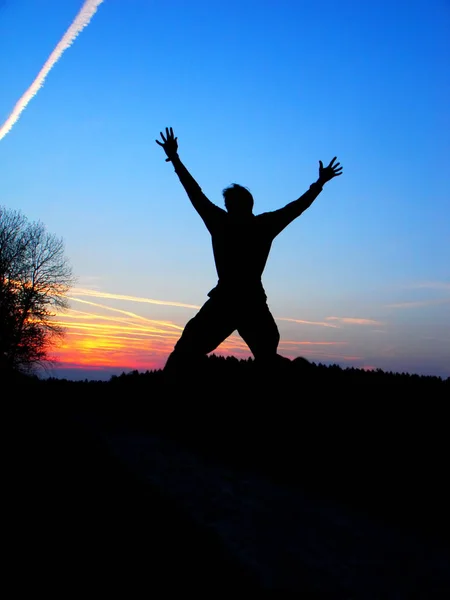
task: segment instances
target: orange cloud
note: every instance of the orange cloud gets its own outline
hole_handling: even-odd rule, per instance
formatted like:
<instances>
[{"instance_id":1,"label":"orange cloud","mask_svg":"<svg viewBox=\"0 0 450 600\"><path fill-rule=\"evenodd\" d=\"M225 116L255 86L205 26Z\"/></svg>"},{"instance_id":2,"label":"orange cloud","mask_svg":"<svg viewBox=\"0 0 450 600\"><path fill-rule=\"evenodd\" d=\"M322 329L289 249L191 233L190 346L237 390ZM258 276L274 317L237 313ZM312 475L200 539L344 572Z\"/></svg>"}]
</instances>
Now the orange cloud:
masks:
<instances>
[{"instance_id":1,"label":"orange cloud","mask_svg":"<svg viewBox=\"0 0 450 600\"><path fill-rule=\"evenodd\" d=\"M423 282L415 284L414 283L411 287L415 288L419 288L434 289L450 290L450 282L438 281L430 281L428 282Z\"/></svg>"},{"instance_id":2,"label":"orange cloud","mask_svg":"<svg viewBox=\"0 0 450 600\"><path fill-rule=\"evenodd\" d=\"M440 305L450 303L450 298L443 298L439 299L436 299L420 301L415 301L391 304L386 307L390 308L417 308L431 306Z\"/></svg>"},{"instance_id":3,"label":"orange cloud","mask_svg":"<svg viewBox=\"0 0 450 600\"><path fill-rule=\"evenodd\" d=\"M339 328L337 327L339 326L328 323L319 321L319 322L315 321L311 321L295 319L291 318L277 318L277 320L291 322L299 324L303 324L310 325L320 326L332 328Z\"/></svg>"},{"instance_id":4,"label":"orange cloud","mask_svg":"<svg viewBox=\"0 0 450 600\"><path fill-rule=\"evenodd\" d=\"M341 323L339 324L362 325L374 325L379 326L384 324L379 321L368 319L359 318L341 317L331 316L326 318L327 321L333 321Z\"/></svg>"},{"instance_id":5,"label":"orange cloud","mask_svg":"<svg viewBox=\"0 0 450 600\"><path fill-rule=\"evenodd\" d=\"M320 346L324 345L329 346L340 346L345 345L348 343L344 341L329 342L325 341L326 342L320 341L284 341L280 343L283 345L299 345L316 346Z\"/></svg>"},{"instance_id":6,"label":"orange cloud","mask_svg":"<svg viewBox=\"0 0 450 600\"><path fill-rule=\"evenodd\" d=\"M404 308L418 308L443 305L450 303L450 298L448 295L444 297L414 301L408 301L397 303L387 305L387 308L401 309ZM450 291L450 282L446 281L430 281L426 282L421 282L412 284L406 287L409 289L436 290L446 292Z\"/></svg>"}]
</instances>

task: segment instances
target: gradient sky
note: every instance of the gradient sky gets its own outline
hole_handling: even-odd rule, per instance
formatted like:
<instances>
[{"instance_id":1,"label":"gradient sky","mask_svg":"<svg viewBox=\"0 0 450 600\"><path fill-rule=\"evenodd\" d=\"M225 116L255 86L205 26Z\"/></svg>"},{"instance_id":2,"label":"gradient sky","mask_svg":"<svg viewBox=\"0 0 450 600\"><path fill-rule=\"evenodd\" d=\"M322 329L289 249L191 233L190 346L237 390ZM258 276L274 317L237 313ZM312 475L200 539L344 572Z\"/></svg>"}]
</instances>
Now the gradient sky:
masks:
<instances>
[{"instance_id":1,"label":"gradient sky","mask_svg":"<svg viewBox=\"0 0 450 600\"><path fill-rule=\"evenodd\" d=\"M154 141L165 126L172 126L178 138L180 157L212 201L223 207L221 189L234 182L247 186L255 197L255 213L273 210L300 196L318 176L318 161L328 162L336 155L344 168L343 175L327 184L315 203L275 240L263 279L269 302L281 332L280 353L290 357L303 356L315 362L449 377L450 373L450 6L447 0L378 2L275 0L198 0L165 2L146 0L104 0L90 21L49 72L44 83L0 143L0 204L46 224L49 231L62 237L78 283L71 293L71 311L57 318L68 330L63 344L55 352L60 369L74 368L93 377L134 368L141 370L161 368L188 319L193 316L217 281L209 234L188 199L162 149ZM81 0L0 0L0 123L4 123L82 7ZM251 356L243 341L235 334L216 353Z\"/></svg>"}]
</instances>

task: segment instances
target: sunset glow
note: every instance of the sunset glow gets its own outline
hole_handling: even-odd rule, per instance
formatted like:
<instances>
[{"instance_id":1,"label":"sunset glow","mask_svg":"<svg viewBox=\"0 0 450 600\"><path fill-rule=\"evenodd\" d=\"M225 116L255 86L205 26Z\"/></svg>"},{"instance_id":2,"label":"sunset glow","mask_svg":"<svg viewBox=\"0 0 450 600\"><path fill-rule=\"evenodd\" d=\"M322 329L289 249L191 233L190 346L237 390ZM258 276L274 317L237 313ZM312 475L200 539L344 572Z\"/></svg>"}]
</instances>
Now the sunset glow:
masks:
<instances>
[{"instance_id":1,"label":"sunset glow","mask_svg":"<svg viewBox=\"0 0 450 600\"><path fill-rule=\"evenodd\" d=\"M58 315L55 322L65 330L64 339L55 350L54 356L59 365L71 365L72 368L93 365L100 367L146 370L155 370L163 367L168 356L182 332L184 324L165 320L149 318L138 312L116 307L134 303L138 306L151 305L195 309L199 307L181 302L160 300L113 293L84 288L73 288L69 294L70 310ZM280 354L293 358L300 356L307 356L314 360L354 359L359 357L347 357L335 352L348 344L344 341L314 340L297 340L281 339L279 347ZM251 357L250 350L236 332L218 347L215 353L225 356L230 355L245 359ZM278 320L323 328L339 328L338 324L284 318ZM105 304L112 301L117 305ZM98 298L103 302L94 302Z\"/></svg>"}]
</instances>

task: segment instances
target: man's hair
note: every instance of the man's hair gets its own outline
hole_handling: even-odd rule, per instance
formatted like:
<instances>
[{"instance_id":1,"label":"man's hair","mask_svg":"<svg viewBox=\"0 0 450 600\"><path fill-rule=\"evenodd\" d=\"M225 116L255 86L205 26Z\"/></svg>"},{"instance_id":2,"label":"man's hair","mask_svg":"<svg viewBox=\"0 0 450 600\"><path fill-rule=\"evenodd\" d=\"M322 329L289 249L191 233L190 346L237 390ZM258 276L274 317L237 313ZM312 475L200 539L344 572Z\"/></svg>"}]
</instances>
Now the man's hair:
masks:
<instances>
[{"instance_id":1,"label":"man's hair","mask_svg":"<svg viewBox=\"0 0 450 600\"><path fill-rule=\"evenodd\" d=\"M253 208L254 201L253 197L248 188L242 186L238 184L234 183L222 191L223 197L224 197L225 205L227 208L231 205L238 206L242 209L247 209L250 213Z\"/></svg>"}]
</instances>

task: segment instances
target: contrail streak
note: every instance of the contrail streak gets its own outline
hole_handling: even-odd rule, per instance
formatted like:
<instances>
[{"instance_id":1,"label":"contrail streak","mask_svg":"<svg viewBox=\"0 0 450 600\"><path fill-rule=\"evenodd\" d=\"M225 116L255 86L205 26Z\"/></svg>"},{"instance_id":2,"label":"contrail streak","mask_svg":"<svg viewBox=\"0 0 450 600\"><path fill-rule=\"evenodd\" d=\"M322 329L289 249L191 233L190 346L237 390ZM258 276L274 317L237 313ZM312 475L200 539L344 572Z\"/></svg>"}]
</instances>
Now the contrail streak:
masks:
<instances>
[{"instance_id":1,"label":"contrail streak","mask_svg":"<svg viewBox=\"0 0 450 600\"><path fill-rule=\"evenodd\" d=\"M96 11L98 7L104 0L86 0L72 23L54 49L35 79L27 90L17 102L8 118L0 128L0 140L11 130L30 101L44 84L46 76L60 58L66 49L70 47L79 34L89 23Z\"/></svg>"},{"instance_id":2,"label":"contrail streak","mask_svg":"<svg viewBox=\"0 0 450 600\"><path fill-rule=\"evenodd\" d=\"M103 292L81 288L73 288L71 293L77 296L87 296L99 298L122 300L141 303L146 303L158 305L179 307L184 308L200 309L200 306L171 301L164 301L147 298L137 297Z\"/></svg>"}]
</instances>

